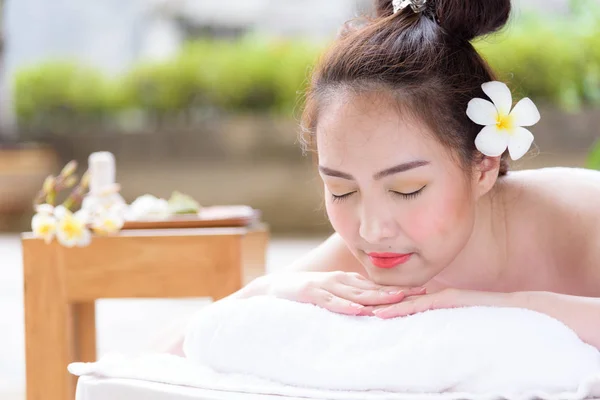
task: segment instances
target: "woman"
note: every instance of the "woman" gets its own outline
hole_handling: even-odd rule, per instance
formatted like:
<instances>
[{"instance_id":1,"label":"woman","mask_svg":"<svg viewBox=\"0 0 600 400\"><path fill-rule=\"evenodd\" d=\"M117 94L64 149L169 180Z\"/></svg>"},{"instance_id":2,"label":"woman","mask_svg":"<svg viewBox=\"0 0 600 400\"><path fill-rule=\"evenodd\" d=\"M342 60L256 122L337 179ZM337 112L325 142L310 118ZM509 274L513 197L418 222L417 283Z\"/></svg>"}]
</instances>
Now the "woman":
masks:
<instances>
[{"instance_id":1,"label":"woman","mask_svg":"<svg viewBox=\"0 0 600 400\"><path fill-rule=\"evenodd\" d=\"M507 157L516 159L526 154L534 136L522 126L532 126L540 117L533 103L526 98L514 107L508 87L495 79L492 71L470 43L473 38L499 30L510 17L511 0L419 0L405 1L377 0L377 18L359 26L349 26L316 67L308 95L304 118L305 144L317 153L320 176L323 180L327 212L336 234L286 271L259 278L231 297L239 298L268 294L296 301L313 303L338 313L394 318L436 308L471 306L522 307L545 313L565 323L589 344L600 347L600 172L556 168L508 173Z\"/></svg>"}]
</instances>

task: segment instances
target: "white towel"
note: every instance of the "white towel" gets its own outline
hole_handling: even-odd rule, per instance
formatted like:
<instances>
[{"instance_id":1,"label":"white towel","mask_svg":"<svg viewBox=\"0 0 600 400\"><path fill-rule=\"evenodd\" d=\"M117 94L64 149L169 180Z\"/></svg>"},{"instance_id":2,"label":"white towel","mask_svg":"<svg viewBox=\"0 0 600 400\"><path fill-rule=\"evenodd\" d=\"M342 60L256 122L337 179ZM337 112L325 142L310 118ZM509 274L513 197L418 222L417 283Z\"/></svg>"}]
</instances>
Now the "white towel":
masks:
<instances>
[{"instance_id":1,"label":"white towel","mask_svg":"<svg viewBox=\"0 0 600 400\"><path fill-rule=\"evenodd\" d=\"M409 317L386 320L369 317L353 317L334 314L315 306L266 297L257 297L244 300L230 300L213 304L200 311L191 324L185 344L188 360L168 355L149 355L136 358L108 357L95 364L71 364L70 369L73 374L139 379L218 390L326 399L497 399L544 399L577 400L600 396L600 352L582 341L563 324L545 315L522 309L481 307L431 311Z\"/></svg>"}]
</instances>

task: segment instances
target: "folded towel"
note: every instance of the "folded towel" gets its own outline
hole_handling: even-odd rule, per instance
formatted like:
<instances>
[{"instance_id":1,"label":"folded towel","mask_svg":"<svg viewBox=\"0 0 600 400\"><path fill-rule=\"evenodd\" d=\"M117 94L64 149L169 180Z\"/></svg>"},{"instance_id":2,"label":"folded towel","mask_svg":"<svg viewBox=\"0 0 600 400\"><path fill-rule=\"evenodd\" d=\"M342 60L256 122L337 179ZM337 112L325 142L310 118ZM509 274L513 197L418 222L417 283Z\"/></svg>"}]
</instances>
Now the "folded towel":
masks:
<instances>
[{"instance_id":1,"label":"folded towel","mask_svg":"<svg viewBox=\"0 0 600 400\"><path fill-rule=\"evenodd\" d=\"M478 307L431 311L404 318L381 320L374 317L356 317L334 314L315 306L266 297L218 302L201 310L191 323L184 347L188 359L162 355L149 355L138 358L106 358L94 364L71 364L70 369L73 374L140 379L210 389L324 399L498 399L543 399L578 400L600 396L600 352L582 341L563 324L545 315L522 309Z\"/></svg>"}]
</instances>

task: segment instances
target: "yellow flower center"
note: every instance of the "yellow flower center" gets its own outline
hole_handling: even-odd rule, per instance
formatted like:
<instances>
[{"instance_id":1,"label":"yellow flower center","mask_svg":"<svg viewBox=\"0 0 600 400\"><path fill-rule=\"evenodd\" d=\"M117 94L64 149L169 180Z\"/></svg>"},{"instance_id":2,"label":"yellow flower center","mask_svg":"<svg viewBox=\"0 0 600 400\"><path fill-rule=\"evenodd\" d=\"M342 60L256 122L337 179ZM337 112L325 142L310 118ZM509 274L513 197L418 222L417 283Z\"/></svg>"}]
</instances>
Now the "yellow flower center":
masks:
<instances>
[{"instance_id":1,"label":"yellow flower center","mask_svg":"<svg viewBox=\"0 0 600 400\"><path fill-rule=\"evenodd\" d=\"M46 236L52 233L53 227L53 225L49 223L45 223L47 224L42 224L38 227L38 231L39 235L44 236Z\"/></svg>"},{"instance_id":2,"label":"yellow flower center","mask_svg":"<svg viewBox=\"0 0 600 400\"><path fill-rule=\"evenodd\" d=\"M513 118L510 114L506 115L500 115L498 116L496 125L499 130L505 130L510 132L514 127L514 123Z\"/></svg>"},{"instance_id":3,"label":"yellow flower center","mask_svg":"<svg viewBox=\"0 0 600 400\"><path fill-rule=\"evenodd\" d=\"M103 235L107 235L112 233L116 233L119 230L117 225L115 221L111 219L104 219L99 225L94 228L94 231L98 234Z\"/></svg>"},{"instance_id":4,"label":"yellow flower center","mask_svg":"<svg viewBox=\"0 0 600 400\"><path fill-rule=\"evenodd\" d=\"M62 226L62 230L69 240L70 240L83 236L83 225L73 217L66 217L63 222Z\"/></svg>"},{"instance_id":5,"label":"yellow flower center","mask_svg":"<svg viewBox=\"0 0 600 400\"><path fill-rule=\"evenodd\" d=\"M104 229L108 232L116 231L117 229L117 225L113 220L109 219L108 219L104 221Z\"/></svg>"}]
</instances>

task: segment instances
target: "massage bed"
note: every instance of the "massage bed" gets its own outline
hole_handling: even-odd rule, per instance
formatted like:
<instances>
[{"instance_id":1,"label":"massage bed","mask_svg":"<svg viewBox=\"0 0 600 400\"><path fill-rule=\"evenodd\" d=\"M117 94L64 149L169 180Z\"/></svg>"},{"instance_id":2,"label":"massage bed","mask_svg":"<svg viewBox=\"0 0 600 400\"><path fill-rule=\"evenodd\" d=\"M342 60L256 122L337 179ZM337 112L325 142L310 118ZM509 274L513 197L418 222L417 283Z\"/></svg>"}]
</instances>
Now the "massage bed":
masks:
<instances>
[{"instance_id":1,"label":"massage bed","mask_svg":"<svg viewBox=\"0 0 600 400\"><path fill-rule=\"evenodd\" d=\"M84 376L79 378L77 388L76 400L238 400L307 400L307 398L272 395L264 395L203 389L130 379L103 378ZM427 400L427 396L415 396L413 400ZM598 397L592 397L585 400L600 400ZM429 397L433 400L436 397Z\"/></svg>"},{"instance_id":2,"label":"massage bed","mask_svg":"<svg viewBox=\"0 0 600 400\"><path fill-rule=\"evenodd\" d=\"M307 398L269 395L264 395L201 389L197 388L164 384L164 383L149 382L132 379L97 378L86 376L80 378L77 387L77 396L75 400L238 400L307 400ZM428 400L425 396L415 397L415 400ZM590 398L586 400L600 400L600 398Z\"/></svg>"},{"instance_id":3,"label":"massage bed","mask_svg":"<svg viewBox=\"0 0 600 400\"><path fill-rule=\"evenodd\" d=\"M284 399L343 400L479 400L502 399L584 400L600 398L600 351L582 341L565 325L543 314L521 309L479 307L439 310L387 321L369 317L351 317L334 314L315 306L266 297L217 303L200 311L191 321L184 345L185 358L163 353L135 355L108 354L96 363L73 363L68 370L79 377L76 400L280 400Z\"/></svg>"},{"instance_id":4,"label":"massage bed","mask_svg":"<svg viewBox=\"0 0 600 400\"><path fill-rule=\"evenodd\" d=\"M137 380L129 379L100 378L88 376L84 376L78 379L76 400L231 400L244 398L242 400L282 400L282 396L261 395L253 394L242 394L238 392L230 392L204 389ZM305 399L285 396L285 400L307 400Z\"/></svg>"}]
</instances>

